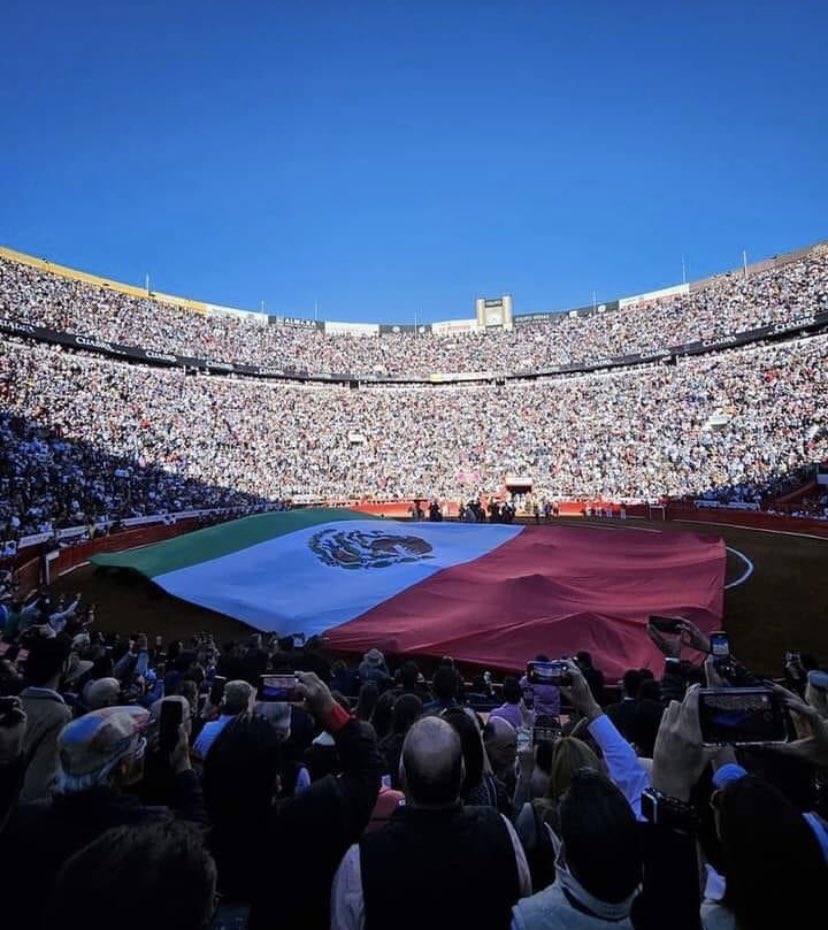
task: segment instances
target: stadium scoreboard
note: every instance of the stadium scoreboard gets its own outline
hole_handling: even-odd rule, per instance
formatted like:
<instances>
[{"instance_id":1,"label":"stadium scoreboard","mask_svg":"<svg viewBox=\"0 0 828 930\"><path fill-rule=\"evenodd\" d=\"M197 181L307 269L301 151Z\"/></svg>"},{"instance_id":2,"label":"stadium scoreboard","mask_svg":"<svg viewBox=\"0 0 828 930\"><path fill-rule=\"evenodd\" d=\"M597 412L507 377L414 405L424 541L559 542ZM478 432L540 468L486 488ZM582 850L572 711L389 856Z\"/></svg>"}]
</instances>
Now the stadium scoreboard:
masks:
<instances>
[{"instance_id":1,"label":"stadium scoreboard","mask_svg":"<svg viewBox=\"0 0 828 930\"><path fill-rule=\"evenodd\" d=\"M494 328L512 329L512 299L510 295L504 295L497 298L477 298L476 303L476 315L478 327L483 329Z\"/></svg>"}]
</instances>

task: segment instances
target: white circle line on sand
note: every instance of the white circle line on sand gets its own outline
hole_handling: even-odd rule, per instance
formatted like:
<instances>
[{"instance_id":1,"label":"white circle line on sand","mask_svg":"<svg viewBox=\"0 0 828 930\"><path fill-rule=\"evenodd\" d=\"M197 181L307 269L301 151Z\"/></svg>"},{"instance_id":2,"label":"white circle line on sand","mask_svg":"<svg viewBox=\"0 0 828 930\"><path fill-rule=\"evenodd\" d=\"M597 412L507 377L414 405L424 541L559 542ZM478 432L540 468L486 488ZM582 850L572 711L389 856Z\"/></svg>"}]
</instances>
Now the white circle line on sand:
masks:
<instances>
[{"instance_id":1,"label":"white circle line on sand","mask_svg":"<svg viewBox=\"0 0 828 930\"><path fill-rule=\"evenodd\" d=\"M755 567L751 560L742 552L730 546L726 546L726 550L732 553L742 559L746 566L745 570L741 576L735 580L730 582L725 585L725 590L737 587L745 582L750 578L754 571Z\"/></svg>"},{"instance_id":2,"label":"white circle line on sand","mask_svg":"<svg viewBox=\"0 0 828 930\"><path fill-rule=\"evenodd\" d=\"M741 524L723 523L708 521L680 520L674 520L670 522L676 523L691 524L705 526L713 526L726 527L730 529L739 531L743 530L776 535L781 535L811 539L824 542L828 542L828 537L811 534L746 526Z\"/></svg>"}]
</instances>

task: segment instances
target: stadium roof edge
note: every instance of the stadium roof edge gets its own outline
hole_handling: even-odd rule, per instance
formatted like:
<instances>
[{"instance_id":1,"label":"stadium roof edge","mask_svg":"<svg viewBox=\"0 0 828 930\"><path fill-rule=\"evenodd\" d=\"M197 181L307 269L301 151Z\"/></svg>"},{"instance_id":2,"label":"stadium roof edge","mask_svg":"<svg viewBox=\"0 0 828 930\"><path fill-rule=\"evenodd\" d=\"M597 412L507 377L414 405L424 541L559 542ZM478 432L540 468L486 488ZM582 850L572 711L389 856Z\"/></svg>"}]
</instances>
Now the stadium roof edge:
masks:
<instances>
[{"instance_id":1,"label":"stadium roof edge","mask_svg":"<svg viewBox=\"0 0 828 930\"><path fill-rule=\"evenodd\" d=\"M246 311L150 290L65 266L0 245L0 257L37 268L43 271L95 286L106 288L134 297L154 300L164 304L177 306L202 314L212 313L227 314L256 320L261 323L268 320L269 315L253 311ZM741 272L743 267L729 269L696 281L663 288L629 297L625 297L610 301L601 301L600 305L610 303L622 308L632 304L642 303L675 293L699 290L724 276ZM828 239L823 239L808 246L760 260L746 266L748 273L755 273L777 265L782 265L800 259L822 247L828 247ZM530 311L514 314L515 318L527 317L550 318L562 316L592 308L570 308L550 311ZM337 325L344 330L352 325L356 327L392 329L398 325L394 323L354 324L343 324L336 321L319 321L330 326L332 331ZM437 321L436 326L454 321ZM297 321L302 318L289 318Z\"/></svg>"}]
</instances>

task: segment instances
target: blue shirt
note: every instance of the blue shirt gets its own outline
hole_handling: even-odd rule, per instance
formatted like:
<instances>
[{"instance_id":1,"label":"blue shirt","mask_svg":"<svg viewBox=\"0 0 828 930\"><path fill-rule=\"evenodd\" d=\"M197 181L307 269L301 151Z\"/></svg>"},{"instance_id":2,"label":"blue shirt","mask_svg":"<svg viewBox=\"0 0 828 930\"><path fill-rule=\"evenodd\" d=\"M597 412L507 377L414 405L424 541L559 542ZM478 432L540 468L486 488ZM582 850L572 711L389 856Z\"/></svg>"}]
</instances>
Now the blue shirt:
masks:
<instances>
[{"instance_id":1,"label":"blue shirt","mask_svg":"<svg viewBox=\"0 0 828 930\"><path fill-rule=\"evenodd\" d=\"M207 753L215 741L229 722L234 719L236 715L222 715L215 721L209 722L204 726L194 744L194 748L198 754L202 759L206 758Z\"/></svg>"}]
</instances>

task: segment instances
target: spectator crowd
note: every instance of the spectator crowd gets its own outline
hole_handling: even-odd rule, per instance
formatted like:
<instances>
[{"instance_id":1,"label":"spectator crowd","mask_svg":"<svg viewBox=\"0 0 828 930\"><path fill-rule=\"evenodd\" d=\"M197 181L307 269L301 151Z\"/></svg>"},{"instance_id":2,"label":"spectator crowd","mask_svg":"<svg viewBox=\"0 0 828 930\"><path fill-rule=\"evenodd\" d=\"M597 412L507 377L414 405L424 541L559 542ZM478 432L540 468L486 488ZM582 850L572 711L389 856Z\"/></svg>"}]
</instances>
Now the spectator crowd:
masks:
<instances>
[{"instance_id":1,"label":"spectator crowd","mask_svg":"<svg viewBox=\"0 0 828 930\"><path fill-rule=\"evenodd\" d=\"M536 496L551 499L654 499L692 495L727 500L759 501L770 487L800 469L828 459L828 335L679 359L676 365L656 364L595 374L493 384L349 387L236 379L134 365L26 341L0 341L0 538L106 517L111 519L200 508L248 506L281 499L421 498L460 501L501 491L507 474L529 478Z\"/></svg>"},{"instance_id":2,"label":"spectator crowd","mask_svg":"<svg viewBox=\"0 0 828 930\"><path fill-rule=\"evenodd\" d=\"M630 668L616 691L584 651L560 662L556 683L478 672L467 681L449 656L433 663L429 679L415 662L370 649L358 665L332 660L316 642L254 635L218 646L208 633L175 642L107 634L79 599L65 608L42 590L26 603L27 614L4 632L0 662L0 872L4 881L3 925L12 928L66 927L175 930L238 930L474 927L478 930L550 930L568 928L779 930L818 922L828 870L828 675L811 655L788 653L779 683L758 681L735 657L715 658L708 638L690 622L680 620L671 634L645 629L665 657L662 674ZM700 684L726 695L748 684L772 698L785 718L786 737L757 745L741 737L713 742L703 737ZM273 681L293 683L273 700Z\"/></svg>"},{"instance_id":3,"label":"spectator crowd","mask_svg":"<svg viewBox=\"0 0 828 930\"><path fill-rule=\"evenodd\" d=\"M516 326L514 330L457 333L405 332L368 336L326 333L313 327L254 324L241 317L216 313L209 315L49 273L0 257L0 317L160 352L308 372L428 376L431 372L532 371L555 365L594 362L605 358L646 353L703 340L715 340L770 324L791 324L828 310L828 249L821 245L797 260L751 273L721 275L686 293L582 317L562 314L553 321Z\"/></svg>"}]
</instances>

